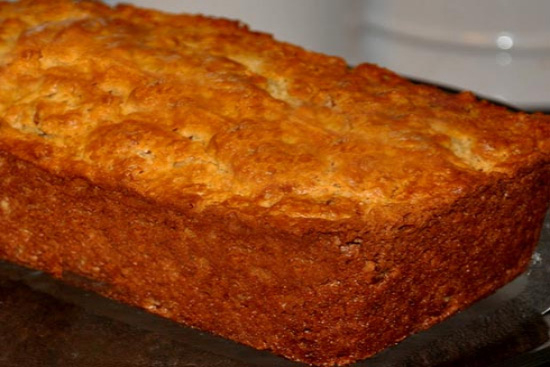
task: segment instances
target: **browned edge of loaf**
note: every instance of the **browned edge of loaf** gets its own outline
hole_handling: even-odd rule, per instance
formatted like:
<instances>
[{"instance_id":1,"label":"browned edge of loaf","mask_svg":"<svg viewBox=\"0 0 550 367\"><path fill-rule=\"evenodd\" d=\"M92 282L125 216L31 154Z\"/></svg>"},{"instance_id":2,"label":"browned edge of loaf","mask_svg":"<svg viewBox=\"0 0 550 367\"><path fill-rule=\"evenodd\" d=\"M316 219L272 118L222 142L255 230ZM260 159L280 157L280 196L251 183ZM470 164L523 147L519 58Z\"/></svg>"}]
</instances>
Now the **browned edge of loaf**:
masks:
<instances>
[{"instance_id":1,"label":"browned edge of loaf","mask_svg":"<svg viewBox=\"0 0 550 367\"><path fill-rule=\"evenodd\" d=\"M505 284L524 270L538 238L549 195L550 166L544 162L524 168L512 179L499 179L476 188L454 203L428 215L411 214L401 224L332 222L320 220L285 222L266 217L255 218L214 208L198 213L156 204L125 190L97 186L82 178L55 176L2 151L0 157L0 244L0 258L45 271L59 278L70 272L105 284L96 290L107 296L177 321L212 332L260 349L267 349L291 359L319 365L344 364L367 357L419 330L425 329Z\"/></svg>"}]
</instances>

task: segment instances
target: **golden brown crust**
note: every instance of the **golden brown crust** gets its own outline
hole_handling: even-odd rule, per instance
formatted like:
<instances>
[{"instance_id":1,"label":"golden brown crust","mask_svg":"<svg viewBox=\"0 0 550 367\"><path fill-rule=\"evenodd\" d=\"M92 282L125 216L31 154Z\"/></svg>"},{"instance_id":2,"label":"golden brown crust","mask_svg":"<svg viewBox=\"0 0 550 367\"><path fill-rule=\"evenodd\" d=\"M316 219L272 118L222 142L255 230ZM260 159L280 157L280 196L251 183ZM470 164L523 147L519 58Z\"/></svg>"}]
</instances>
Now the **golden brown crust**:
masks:
<instances>
[{"instance_id":1,"label":"golden brown crust","mask_svg":"<svg viewBox=\"0 0 550 367\"><path fill-rule=\"evenodd\" d=\"M162 202L173 202L173 193L200 194L200 206L248 202L272 209L284 198L294 197L302 204L284 212L305 216L328 215L310 211L310 205L340 199L377 205L387 203L424 202L427 197L451 199L449 193L460 193L473 183L484 179L491 173L513 174L515 163L548 155L549 117L516 114L477 101L468 94L454 96L426 86L415 85L371 64L349 69L342 60L308 52L293 46L276 42L268 35L250 32L239 24L223 20L163 14L124 6L113 10L97 3L30 1L19 4L2 4L3 23L18 25L3 27L0 89L3 144L14 145L27 141L43 167L57 173L69 171L111 184L121 184ZM32 159L33 152L19 152L22 158ZM547 146L541 153L538 145Z\"/></svg>"},{"instance_id":2,"label":"golden brown crust","mask_svg":"<svg viewBox=\"0 0 550 367\"><path fill-rule=\"evenodd\" d=\"M0 4L0 225L0 257L48 271L59 277L71 272L107 284L99 292L160 314L293 359L319 364L345 363L366 357L420 329L428 327L509 281L525 267L537 238L550 193L550 116L517 113L475 99L470 93L450 94L429 86L414 84L378 66L365 64L351 69L341 59L313 53L272 39L269 35L252 32L238 22L195 16L166 14L122 5L113 9L99 3L37 0Z\"/></svg>"}]
</instances>

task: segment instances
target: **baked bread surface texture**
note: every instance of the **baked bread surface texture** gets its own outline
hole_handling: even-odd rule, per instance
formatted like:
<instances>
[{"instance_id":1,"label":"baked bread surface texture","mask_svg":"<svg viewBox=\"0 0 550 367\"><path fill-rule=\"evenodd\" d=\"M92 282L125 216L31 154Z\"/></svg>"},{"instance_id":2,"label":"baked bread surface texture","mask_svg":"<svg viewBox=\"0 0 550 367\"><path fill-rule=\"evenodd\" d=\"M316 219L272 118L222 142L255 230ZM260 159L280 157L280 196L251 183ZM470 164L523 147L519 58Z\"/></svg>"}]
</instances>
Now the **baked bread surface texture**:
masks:
<instances>
[{"instance_id":1,"label":"baked bread surface texture","mask_svg":"<svg viewBox=\"0 0 550 367\"><path fill-rule=\"evenodd\" d=\"M99 3L37 0L0 4L0 257L65 278L71 274L91 280L88 286L103 294L191 326L201 328L260 349L267 349L288 358L319 365L344 364L365 358L457 312L522 273L531 256L550 198L550 118L545 115L518 113L477 100L470 93L450 94L429 86L412 83L387 70L367 63L350 69L342 59L313 53L252 31L237 22L190 15L173 15L127 6L111 8Z\"/></svg>"}]
</instances>

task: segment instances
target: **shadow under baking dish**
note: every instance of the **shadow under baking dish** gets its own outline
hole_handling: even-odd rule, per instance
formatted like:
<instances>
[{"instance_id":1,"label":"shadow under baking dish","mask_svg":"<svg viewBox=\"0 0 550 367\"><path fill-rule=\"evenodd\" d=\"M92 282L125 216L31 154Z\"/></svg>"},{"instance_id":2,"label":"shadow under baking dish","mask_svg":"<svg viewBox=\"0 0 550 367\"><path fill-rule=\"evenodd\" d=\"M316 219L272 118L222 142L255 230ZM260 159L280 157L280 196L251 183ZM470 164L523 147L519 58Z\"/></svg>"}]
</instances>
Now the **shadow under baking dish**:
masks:
<instances>
[{"instance_id":1,"label":"shadow under baking dish","mask_svg":"<svg viewBox=\"0 0 550 367\"><path fill-rule=\"evenodd\" d=\"M43 273L0 262L0 366L39 366L43 367L64 366L190 367L235 366L247 367L258 366L302 366L297 363L186 327L55 280ZM527 272L491 296L477 303L468 309L426 331L419 333L365 361L355 363L354 366L484 366L535 348L548 341L549 329L542 315L550 306L550 214L546 219L540 242ZM68 279L72 283L78 283L78 279Z\"/></svg>"}]
</instances>

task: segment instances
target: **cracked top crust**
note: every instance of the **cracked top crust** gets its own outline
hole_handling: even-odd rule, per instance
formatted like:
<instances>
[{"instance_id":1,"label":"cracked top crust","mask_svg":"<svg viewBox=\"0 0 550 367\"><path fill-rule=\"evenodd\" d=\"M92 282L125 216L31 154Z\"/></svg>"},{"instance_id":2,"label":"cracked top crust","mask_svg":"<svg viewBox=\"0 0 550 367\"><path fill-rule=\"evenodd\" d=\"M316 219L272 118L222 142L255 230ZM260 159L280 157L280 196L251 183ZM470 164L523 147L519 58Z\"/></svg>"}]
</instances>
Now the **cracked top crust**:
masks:
<instances>
[{"instance_id":1,"label":"cracked top crust","mask_svg":"<svg viewBox=\"0 0 550 367\"><path fill-rule=\"evenodd\" d=\"M181 205L191 200L197 210L213 205L254 208L296 217L342 218L381 205L417 205L427 201L445 201L464 194L473 183L481 183L496 175L510 176L521 167L550 159L550 117L517 113L477 100L470 93L450 94L429 86L414 84L382 68L367 63L350 69L342 59L314 53L277 41L267 34L251 32L241 23L198 16L168 14L125 6L113 8L94 2L36 0L0 4L0 148L62 176L82 176L95 183L126 188L157 201Z\"/></svg>"}]
</instances>

